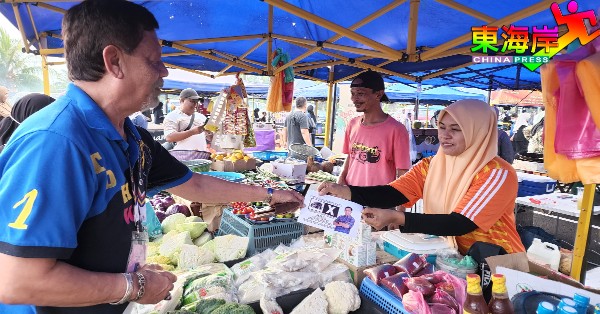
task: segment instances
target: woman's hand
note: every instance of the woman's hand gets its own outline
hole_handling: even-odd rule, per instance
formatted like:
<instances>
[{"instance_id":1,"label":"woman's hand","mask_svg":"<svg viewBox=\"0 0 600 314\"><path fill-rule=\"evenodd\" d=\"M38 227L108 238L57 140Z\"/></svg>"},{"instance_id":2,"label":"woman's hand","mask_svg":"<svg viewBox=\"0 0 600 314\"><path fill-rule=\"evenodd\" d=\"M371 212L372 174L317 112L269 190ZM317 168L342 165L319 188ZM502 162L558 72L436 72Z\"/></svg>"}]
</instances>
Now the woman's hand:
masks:
<instances>
[{"instance_id":1,"label":"woman's hand","mask_svg":"<svg viewBox=\"0 0 600 314\"><path fill-rule=\"evenodd\" d=\"M317 189L320 195L330 195L338 197L343 199L350 200L351 200L351 191L349 187L344 185L341 185L329 182L324 182L319 185Z\"/></svg>"},{"instance_id":2,"label":"woman's hand","mask_svg":"<svg viewBox=\"0 0 600 314\"><path fill-rule=\"evenodd\" d=\"M369 208L365 208L362 212L362 216L365 222L373 227L378 230L383 228L392 224L402 226L404 225L404 213L402 212L391 209Z\"/></svg>"}]
</instances>

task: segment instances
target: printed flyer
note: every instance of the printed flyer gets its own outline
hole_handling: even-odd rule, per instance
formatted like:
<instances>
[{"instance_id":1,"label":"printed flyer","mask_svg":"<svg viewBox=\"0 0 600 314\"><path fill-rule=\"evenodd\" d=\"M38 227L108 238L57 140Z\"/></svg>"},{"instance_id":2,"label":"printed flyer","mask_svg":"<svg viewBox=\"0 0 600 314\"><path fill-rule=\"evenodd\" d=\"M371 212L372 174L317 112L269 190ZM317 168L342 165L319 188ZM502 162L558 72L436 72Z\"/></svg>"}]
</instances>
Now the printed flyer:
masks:
<instances>
[{"instance_id":1,"label":"printed flyer","mask_svg":"<svg viewBox=\"0 0 600 314\"><path fill-rule=\"evenodd\" d=\"M304 207L301 210L298 222L327 231L336 232L349 235L352 239L358 237L358 229L360 224L363 206L359 204L329 195L321 196L314 190L310 190L305 197Z\"/></svg>"}]
</instances>

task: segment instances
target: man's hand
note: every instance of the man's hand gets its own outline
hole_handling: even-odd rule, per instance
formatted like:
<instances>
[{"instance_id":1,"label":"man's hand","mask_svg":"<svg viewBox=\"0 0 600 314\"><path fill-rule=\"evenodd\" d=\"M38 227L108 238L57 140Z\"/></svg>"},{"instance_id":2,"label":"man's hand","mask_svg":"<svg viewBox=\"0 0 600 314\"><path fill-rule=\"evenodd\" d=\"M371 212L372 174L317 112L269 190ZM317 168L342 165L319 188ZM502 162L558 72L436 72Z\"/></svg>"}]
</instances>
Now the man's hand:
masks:
<instances>
[{"instance_id":1,"label":"man's hand","mask_svg":"<svg viewBox=\"0 0 600 314\"><path fill-rule=\"evenodd\" d=\"M344 185L341 185L329 182L324 182L319 185L317 189L320 195L330 195L338 197L343 199L350 200L351 198L351 192L349 187Z\"/></svg>"},{"instance_id":2,"label":"man's hand","mask_svg":"<svg viewBox=\"0 0 600 314\"><path fill-rule=\"evenodd\" d=\"M271 204L286 203L297 203L301 207L304 202L304 196L303 196L299 193L295 191L289 190L274 190L271 202Z\"/></svg>"},{"instance_id":3,"label":"man's hand","mask_svg":"<svg viewBox=\"0 0 600 314\"><path fill-rule=\"evenodd\" d=\"M392 224L403 226L405 217L403 212L401 212L391 209L369 208L365 208L362 212L362 216L365 222L373 227L378 230L383 228Z\"/></svg>"},{"instance_id":4,"label":"man's hand","mask_svg":"<svg viewBox=\"0 0 600 314\"><path fill-rule=\"evenodd\" d=\"M136 272L143 274L145 281L145 291L143 297L139 300L135 301L136 303L145 304L155 304L165 299L170 296L170 292L174 287L174 282L178 279L175 275L167 271L163 271L161 267L157 265L147 264ZM136 274L132 274L135 289L133 290L132 298L136 297L139 290L138 278Z\"/></svg>"},{"instance_id":5,"label":"man's hand","mask_svg":"<svg viewBox=\"0 0 600 314\"><path fill-rule=\"evenodd\" d=\"M204 132L205 131L204 126L199 126L196 128L195 129L198 135L199 134L200 134Z\"/></svg>"}]
</instances>

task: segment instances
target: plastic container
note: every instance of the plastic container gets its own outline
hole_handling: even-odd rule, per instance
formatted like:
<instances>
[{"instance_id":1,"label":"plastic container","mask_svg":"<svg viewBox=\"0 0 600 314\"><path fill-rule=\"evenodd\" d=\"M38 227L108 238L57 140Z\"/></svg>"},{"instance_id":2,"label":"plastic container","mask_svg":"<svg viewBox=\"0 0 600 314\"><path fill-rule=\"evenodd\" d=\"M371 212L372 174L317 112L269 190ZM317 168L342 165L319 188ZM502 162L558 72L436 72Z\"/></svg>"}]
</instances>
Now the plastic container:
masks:
<instances>
[{"instance_id":1,"label":"plastic container","mask_svg":"<svg viewBox=\"0 0 600 314\"><path fill-rule=\"evenodd\" d=\"M557 181L548 177L537 175L525 173L518 172L517 174L519 183L518 186L518 197L537 195L547 194L552 193L556 189Z\"/></svg>"},{"instance_id":2,"label":"plastic container","mask_svg":"<svg viewBox=\"0 0 600 314\"><path fill-rule=\"evenodd\" d=\"M210 172L201 172L200 174L212 176L225 180L233 182L240 182L244 180L245 179L245 175L241 174L242 173L230 172L208 171Z\"/></svg>"},{"instance_id":3,"label":"plastic container","mask_svg":"<svg viewBox=\"0 0 600 314\"><path fill-rule=\"evenodd\" d=\"M552 304L548 302L542 302L540 303L539 304L536 313L537 314L555 314L556 310L556 307Z\"/></svg>"},{"instance_id":4,"label":"plastic container","mask_svg":"<svg viewBox=\"0 0 600 314\"><path fill-rule=\"evenodd\" d=\"M275 160L279 158L285 158L289 155L287 151L277 151L267 150L265 151L261 151L251 152L253 157L264 161L271 161Z\"/></svg>"},{"instance_id":5,"label":"plastic container","mask_svg":"<svg viewBox=\"0 0 600 314\"><path fill-rule=\"evenodd\" d=\"M378 286L372 281L368 278L364 278L360 286L359 292L363 296L372 301L384 310L388 314L411 314L405 310L400 299L383 288Z\"/></svg>"},{"instance_id":6,"label":"plastic container","mask_svg":"<svg viewBox=\"0 0 600 314\"><path fill-rule=\"evenodd\" d=\"M400 259L401 258L410 253L423 254L427 254L427 262L434 264L436 261L436 251L450 248L446 238L442 237L428 235L415 233L402 233L398 230L384 232L381 237L384 242L384 250L389 253Z\"/></svg>"},{"instance_id":7,"label":"plastic container","mask_svg":"<svg viewBox=\"0 0 600 314\"><path fill-rule=\"evenodd\" d=\"M435 264L437 270L442 270L462 279L466 279L468 274L475 274L477 271L477 263L470 257L465 257L460 254L457 250L453 249L447 249L438 251L438 253ZM458 265L450 261L454 260L463 261L464 258L468 258L474 264L469 267Z\"/></svg>"},{"instance_id":8,"label":"plastic container","mask_svg":"<svg viewBox=\"0 0 600 314\"><path fill-rule=\"evenodd\" d=\"M287 221L283 222L279 221L270 222L265 224L254 224L232 213L231 208L225 208L223 212L219 229L217 235L219 236L227 234L231 234L250 238L247 251L249 256L259 253L269 248L274 248L281 244L289 245L294 240L302 236L304 229L304 225L294 221Z\"/></svg>"},{"instance_id":9,"label":"plastic container","mask_svg":"<svg viewBox=\"0 0 600 314\"><path fill-rule=\"evenodd\" d=\"M534 239L530 247L528 248L527 253L528 258L534 262L544 265L549 265L554 270L558 270L560 262L560 251L558 246L554 244L546 242L542 242L539 238L534 238Z\"/></svg>"}]
</instances>

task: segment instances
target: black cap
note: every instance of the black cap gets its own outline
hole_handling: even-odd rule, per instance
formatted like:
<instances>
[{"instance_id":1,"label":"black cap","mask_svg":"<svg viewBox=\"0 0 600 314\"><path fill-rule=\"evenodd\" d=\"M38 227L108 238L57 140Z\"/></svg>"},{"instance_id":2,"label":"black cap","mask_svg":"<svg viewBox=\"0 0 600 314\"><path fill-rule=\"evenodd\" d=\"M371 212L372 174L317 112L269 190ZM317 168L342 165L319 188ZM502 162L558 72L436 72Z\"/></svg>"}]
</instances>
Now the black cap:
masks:
<instances>
[{"instance_id":1,"label":"black cap","mask_svg":"<svg viewBox=\"0 0 600 314\"><path fill-rule=\"evenodd\" d=\"M374 92L386 89L384 83L382 76L378 73L370 70L367 71L362 73L355 77L351 83L351 87L358 87L371 88ZM389 102L389 99L385 93L384 93L381 99L381 102Z\"/></svg>"}]
</instances>

